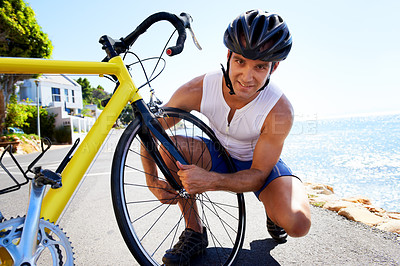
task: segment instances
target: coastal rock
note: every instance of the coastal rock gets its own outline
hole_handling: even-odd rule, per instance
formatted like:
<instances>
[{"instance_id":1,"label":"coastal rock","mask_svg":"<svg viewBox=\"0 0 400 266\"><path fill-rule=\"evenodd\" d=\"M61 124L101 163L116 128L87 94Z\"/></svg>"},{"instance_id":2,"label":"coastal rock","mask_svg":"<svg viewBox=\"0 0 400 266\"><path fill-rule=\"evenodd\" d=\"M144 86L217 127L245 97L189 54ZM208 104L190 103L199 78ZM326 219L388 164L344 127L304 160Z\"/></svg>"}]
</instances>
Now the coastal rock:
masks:
<instances>
[{"instance_id":1,"label":"coastal rock","mask_svg":"<svg viewBox=\"0 0 400 266\"><path fill-rule=\"evenodd\" d=\"M330 195L321 195L317 197L315 197L311 195L309 195L309 203L315 206L324 208L326 204L334 203L335 202L339 201L339 198L334 194Z\"/></svg>"},{"instance_id":2,"label":"coastal rock","mask_svg":"<svg viewBox=\"0 0 400 266\"><path fill-rule=\"evenodd\" d=\"M383 223L377 226L378 229L391 232L400 234L400 220L390 220L390 221Z\"/></svg>"},{"instance_id":3,"label":"coastal rock","mask_svg":"<svg viewBox=\"0 0 400 266\"><path fill-rule=\"evenodd\" d=\"M373 206L369 198L361 196L342 199L333 193L333 187L321 184L304 183L305 188L308 195L309 201L312 205L336 212L341 215L351 220L363 223L370 226L375 226L382 230L400 234L400 212L388 212L381 208Z\"/></svg>"},{"instance_id":4,"label":"coastal rock","mask_svg":"<svg viewBox=\"0 0 400 266\"><path fill-rule=\"evenodd\" d=\"M304 185L308 193L309 192L310 192L314 194L318 194L329 195L334 194L333 188L331 186L322 184L313 183L309 183L305 182Z\"/></svg>"},{"instance_id":5,"label":"coastal rock","mask_svg":"<svg viewBox=\"0 0 400 266\"><path fill-rule=\"evenodd\" d=\"M371 212L378 214L382 214L385 213L385 214L387 213L386 210L385 210L381 208L376 207L372 205L365 205L365 209L366 208Z\"/></svg>"},{"instance_id":6,"label":"coastal rock","mask_svg":"<svg viewBox=\"0 0 400 266\"><path fill-rule=\"evenodd\" d=\"M400 213L394 212L387 212L387 214L391 219L395 219L400 220Z\"/></svg>"},{"instance_id":7,"label":"coastal rock","mask_svg":"<svg viewBox=\"0 0 400 266\"><path fill-rule=\"evenodd\" d=\"M326 209L337 212L344 208L346 208L354 206L354 204L350 202L341 200L336 201L326 202L323 207L325 209Z\"/></svg>"},{"instance_id":8,"label":"coastal rock","mask_svg":"<svg viewBox=\"0 0 400 266\"><path fill-rule=\"evenodd\" d=\"M384 222L384 218L383 218L372 213L367 210L367 209L359 207L345 207L347 208L343 208L337 213L351 220L364 223L365 224L372 226L374 226L383 222Z\"/></svg>"},{"instance_id":9,"label":"coastal rock","mask_svg":"<svg viewBox=\"0 0 400 266\"><path fill-rule=\"evenodd\" d=\"M357 197L343 198L343 201L346 201L355 203L359 203L367 205L372 205L372 204L369 198L361 196L355 196Z\"/></svg>"}]
</instances>

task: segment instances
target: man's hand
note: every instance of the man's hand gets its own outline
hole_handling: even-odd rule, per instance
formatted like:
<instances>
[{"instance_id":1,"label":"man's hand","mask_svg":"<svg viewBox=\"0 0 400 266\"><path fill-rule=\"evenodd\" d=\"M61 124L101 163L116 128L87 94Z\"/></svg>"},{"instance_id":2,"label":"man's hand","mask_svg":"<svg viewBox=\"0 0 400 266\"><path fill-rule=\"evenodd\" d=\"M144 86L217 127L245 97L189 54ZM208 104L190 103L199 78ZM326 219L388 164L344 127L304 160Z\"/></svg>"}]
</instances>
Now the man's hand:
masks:
<instances>
[{"instance_id":1,"label":"man's hand","mask_svg":"<svg viewBox=\"0 0 400 266\"><path fill-rule=\"evenodd\" d=\"M180 179L185 190L190 194L198 194L202 193L206 191L213 190L211 186L210 177L210 172L202 168L195 165L184 165L177 161L177 165L179 169L178 173L177 173Z\"/></svg>"},{"instance_id":2,"label":"man's hand","mask_svg":"<svg viewBox=\"0 0 400 266\"><path fill-rule=\"evenodd\" d=\"M147 182L149 189L156 197L161 203L166 204L176 204L178 203L178 199L180 198L177 192L165 181L161 180L157 178L153 178L151 182Z\"/></svg>"}]
</instances>

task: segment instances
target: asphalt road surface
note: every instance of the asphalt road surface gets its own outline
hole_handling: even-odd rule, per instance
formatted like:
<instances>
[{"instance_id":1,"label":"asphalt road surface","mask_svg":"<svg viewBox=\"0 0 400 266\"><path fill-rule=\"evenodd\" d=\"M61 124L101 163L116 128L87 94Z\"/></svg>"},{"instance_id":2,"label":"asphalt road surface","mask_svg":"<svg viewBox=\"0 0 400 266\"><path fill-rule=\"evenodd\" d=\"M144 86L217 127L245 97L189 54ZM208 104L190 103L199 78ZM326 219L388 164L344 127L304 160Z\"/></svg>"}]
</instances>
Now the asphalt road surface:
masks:
<instances>
[{"instance_id":1,"label":"asphalt road surface","mask_svg":"<svg viewBox=\"0 0 400 266\"><path fill-rule=\"evenodd\" d=\"M335 213L318 208L312 206L312 226L308 236L301 238L289 238L285 244L277 245L269 236L265 226L265 215L262 206L252 193L245 193L247 217L246 237L237 265L400 265L400 239L399 235L380 231L355 222L349 221ZM59 224L70 238L74 248L76 265L137 265L121 237L112 209L110 189L110 172L113 153L120 134L123 130L114 130L97 158L68 208L65 212ZM0 195L0 210L7 219L19 215L24 215L27 207L28 191L28 185L16 192ZM53 147L39 164L46 168L55 170L58 164L68 151L68 147L62 148ZM18 155L17 158L25 168L37 154ZM4 178L4 173L0 172L0 178Z\"/></svg>"}]
</instances>

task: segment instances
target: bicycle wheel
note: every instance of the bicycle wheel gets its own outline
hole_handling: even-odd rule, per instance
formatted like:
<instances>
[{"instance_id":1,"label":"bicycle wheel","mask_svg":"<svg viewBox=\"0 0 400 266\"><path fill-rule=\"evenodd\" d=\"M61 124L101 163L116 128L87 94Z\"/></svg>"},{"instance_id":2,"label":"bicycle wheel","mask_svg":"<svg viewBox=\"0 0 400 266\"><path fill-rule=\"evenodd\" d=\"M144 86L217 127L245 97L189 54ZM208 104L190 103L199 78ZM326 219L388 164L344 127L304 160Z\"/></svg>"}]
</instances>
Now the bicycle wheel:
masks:
<instances>
[{"instance_id":1,"label":"bicycle wheel","mask_svg":"<svg viewBox=\"0 0 400 266\"><path fill-rule=\"evenodd\" d=\"M184 217L177 205L163 204L151 193L146 183L145 172L142 167L140 149L142 143L138 136L142 126L136 118L125 130L118 144L113 161L111 185L114 210L120 230L127 245L137 261L142 265L155 265L162 264L162 258L166 250L171 248L178 240L179 235L185 228ZM245 207L243 194L220 191L213 191L196 195L197 213L207 230L209 246L204 254L191 261L191 265L229 265L234 262L243 243L245 228ZM210 128L199 119L189 113L173 108L165 108L162 119L168 118L174 120L181 120L178 124L166 130L173 140L176 136L184 136L190 139L197 137L206 138L219 143ZM185 153L188 164L197 163L200 158L194 158L193 153L190 151ZM224 160L232 171L229 158L224 149L220 150ZM158 175L160 179L164 178L159 170ZM202 165L207 165L212 162L206 162ZM144 158L148 161L152 158ZM186 148L191 146L185 144Z\"/></svg>"}]
</instances>

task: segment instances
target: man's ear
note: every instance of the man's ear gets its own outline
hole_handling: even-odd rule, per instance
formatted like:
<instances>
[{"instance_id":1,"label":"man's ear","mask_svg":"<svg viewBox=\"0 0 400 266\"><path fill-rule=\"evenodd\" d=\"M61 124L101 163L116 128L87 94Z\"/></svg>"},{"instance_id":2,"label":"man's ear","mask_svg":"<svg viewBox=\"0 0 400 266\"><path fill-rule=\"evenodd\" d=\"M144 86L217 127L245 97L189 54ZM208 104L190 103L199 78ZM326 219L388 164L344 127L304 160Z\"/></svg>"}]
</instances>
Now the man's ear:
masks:
<instances>
[{"instance_id":1,"label":"man's ear","mask_svg":"<svg viewBox=\"0 0 400 266\"><path fill-rule=\"evenodd\" d=\"M227 60L229 60L230 55L231 57L232 51L230 50L228 50L227 56Z\"/></svg>"},{"instance_id":2,"label":"man's ear","mask_svg":"<svg viewBox=\"0 0 400 266\"><path fill-rule=\"evenodd\" d=\"M273 64L273 68L271 72L271 74L276 70L280 62L274 62Z\"/></svg>"}]
</instances>

